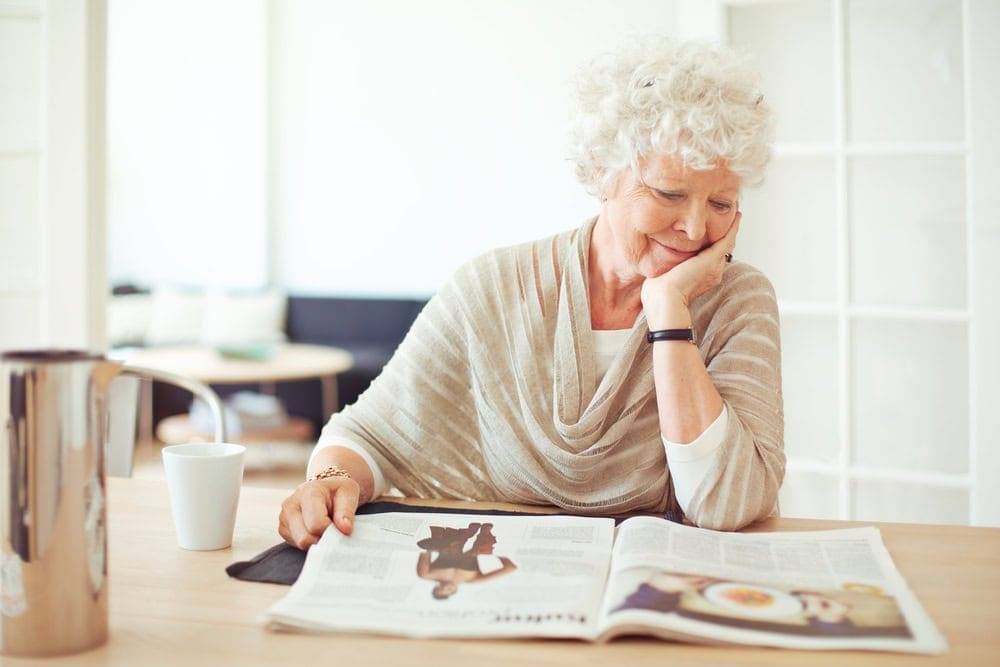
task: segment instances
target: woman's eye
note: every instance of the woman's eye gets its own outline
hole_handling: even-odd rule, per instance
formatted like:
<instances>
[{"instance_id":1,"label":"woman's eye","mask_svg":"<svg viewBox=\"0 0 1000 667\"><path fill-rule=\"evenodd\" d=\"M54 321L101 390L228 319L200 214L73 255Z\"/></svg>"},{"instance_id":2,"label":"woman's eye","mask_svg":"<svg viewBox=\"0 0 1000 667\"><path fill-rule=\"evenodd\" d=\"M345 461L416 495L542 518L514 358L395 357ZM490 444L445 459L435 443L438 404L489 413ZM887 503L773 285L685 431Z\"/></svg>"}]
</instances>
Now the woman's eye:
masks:
<instances>
[{"instance_id":1,"label":"woman's eye","mask_svg":"<svg viewBox=\"0 0 1000 667\"><path fill-rule=\"evenodd\" d=\"M684 195L680 193L676 193L664 192L660 191L659 193L661 197L671 201L675 201L683 199Z\"/></svg>"},{"instance_id":2,"label":"woman's eye","mask_svg":"<svg viewBox=\"0 0 1000 667\"><path fill-rule=\"evenodd\" d=\"M732 206L729 204L721 202L713 202L713 206L720 212L727 212L731 210Z\"/></svg>"}]
</instances>

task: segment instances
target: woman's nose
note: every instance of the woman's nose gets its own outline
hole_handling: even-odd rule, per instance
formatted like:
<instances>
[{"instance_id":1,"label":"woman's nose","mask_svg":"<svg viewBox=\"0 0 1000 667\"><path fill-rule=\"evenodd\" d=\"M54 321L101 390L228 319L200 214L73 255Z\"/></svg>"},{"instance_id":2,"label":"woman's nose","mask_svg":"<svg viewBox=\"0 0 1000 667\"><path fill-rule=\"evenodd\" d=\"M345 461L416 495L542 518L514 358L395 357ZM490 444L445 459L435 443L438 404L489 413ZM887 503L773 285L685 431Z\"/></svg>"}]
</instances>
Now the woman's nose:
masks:
<instances>
[{"instance_id":1,"label":"woman's nose","mask_svg":"<svg viewBox=\"0 0 1000 667\"><path fill-rule=\"evenodd\" d=\"M694 203L689 205L683 213L679 221L675 225L675 229L683 230L688 238L693 241L699 240L703 238L705 234L707 225L707 211L706 207Z\"/></svg>"}]
</instances>

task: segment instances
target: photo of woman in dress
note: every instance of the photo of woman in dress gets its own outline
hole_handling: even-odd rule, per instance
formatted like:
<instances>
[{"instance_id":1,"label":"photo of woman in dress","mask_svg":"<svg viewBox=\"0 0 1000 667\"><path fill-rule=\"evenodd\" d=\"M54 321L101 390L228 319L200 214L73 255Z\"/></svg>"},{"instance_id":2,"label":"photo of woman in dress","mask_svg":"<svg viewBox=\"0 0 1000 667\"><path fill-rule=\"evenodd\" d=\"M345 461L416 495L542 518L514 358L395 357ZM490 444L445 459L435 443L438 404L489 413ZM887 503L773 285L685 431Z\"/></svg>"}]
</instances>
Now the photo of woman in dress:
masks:
<instances>
[{"instance_id":1,"label":"photo of woman in dress","mask_svg":"<svg viewBox=\"0 0 1000 667\"><path fill-rule=\"evenodd\" d=\"M441 526L430 526L430 537L419 540L417 544L422 550L417 562L416 571L418 577L436 582L431 594L435 599L442 600L451 597L463 583L478 583L506 575L516 570L516 565L507 557L499 556L500 568L484 573L479 562L479 556L493 555L497 540L493 533L493 523L470 522L466 528L457 528ZM466 544L474 538L470 546L466 549Z\"/></svg>"}]
</instances>

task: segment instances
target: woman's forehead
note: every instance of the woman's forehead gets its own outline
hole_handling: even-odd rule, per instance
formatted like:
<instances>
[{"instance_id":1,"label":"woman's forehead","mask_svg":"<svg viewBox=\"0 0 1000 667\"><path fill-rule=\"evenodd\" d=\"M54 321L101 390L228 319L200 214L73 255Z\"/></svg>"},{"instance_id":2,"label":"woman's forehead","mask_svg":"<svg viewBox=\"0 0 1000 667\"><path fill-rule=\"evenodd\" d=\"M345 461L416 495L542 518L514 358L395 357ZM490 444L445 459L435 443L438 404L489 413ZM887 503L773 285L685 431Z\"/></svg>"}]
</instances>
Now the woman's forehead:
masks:
<instances>
[{"instance_id":1,"label":"woman's forehead","mask_svg":"<svg viewBox=\"0 0 1000 667\"><path fill-rule=\"evenodd\" d=\"M682 186L693 189L724 193L738 194L740 189L740 177L731 171L722 162L711 170L699 170L690 167L674 156L657 156L645 160L645 179L648 184L654 186L661 185Z\"/></svg>"}]
</instances>

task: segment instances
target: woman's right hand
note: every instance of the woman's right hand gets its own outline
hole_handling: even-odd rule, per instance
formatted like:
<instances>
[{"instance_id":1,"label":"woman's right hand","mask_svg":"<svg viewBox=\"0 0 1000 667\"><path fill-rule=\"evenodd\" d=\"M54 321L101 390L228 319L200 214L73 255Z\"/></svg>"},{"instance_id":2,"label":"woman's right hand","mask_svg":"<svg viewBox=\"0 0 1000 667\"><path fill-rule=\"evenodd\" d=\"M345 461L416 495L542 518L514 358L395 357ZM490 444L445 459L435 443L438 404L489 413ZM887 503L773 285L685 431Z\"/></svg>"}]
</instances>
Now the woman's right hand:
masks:
<instances>
[{"instance_id":1,"label":"woman's right hand","mask_svg":"<svg viewBox=\"0 0 1000 667\"><path fill-rule=\"evenodd\" d=\"M287 543L302 550L306 550L318 541L331 523L345 535L350 535L353 528L353 522L360 495L360 485L352 479L344 477L332 477L313 481L307 481L299 485L293 493L282 502L279 518L278 532Z\"/></svg>"}]
</instances>

